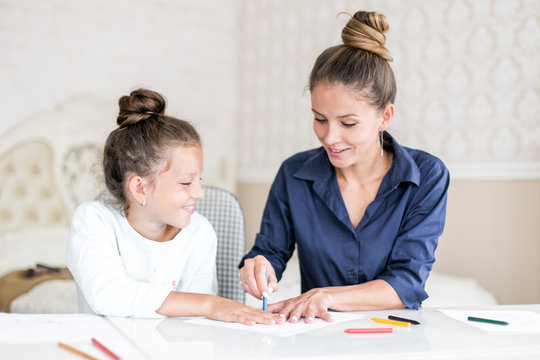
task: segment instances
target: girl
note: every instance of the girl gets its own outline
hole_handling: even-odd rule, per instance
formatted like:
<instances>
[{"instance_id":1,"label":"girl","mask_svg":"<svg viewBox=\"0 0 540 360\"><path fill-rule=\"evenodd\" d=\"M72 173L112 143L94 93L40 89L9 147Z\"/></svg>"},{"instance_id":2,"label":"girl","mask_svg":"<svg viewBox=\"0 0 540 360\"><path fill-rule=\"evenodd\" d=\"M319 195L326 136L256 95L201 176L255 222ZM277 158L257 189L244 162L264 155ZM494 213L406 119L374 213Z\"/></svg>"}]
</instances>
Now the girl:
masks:
<instances>
[{"instance_id":1,"label":"girl","mask_svg":"<svg viewBox=\"0 0 540 360\"><path fill-rule=\"evenodd\" d=\"M209 221L195 211L196 202L204 197L200 179L203 168L203 155L200 138L195 129L188 122L164 115L166 103L161 94L140 88L119 100L118 128L111 132L105 144L103 162L105 182L111 196L81 205L73 214L68 252L68 266L77 283L81 311L106 315L145 317L178 316L205 316L212 319L249 324L283 322L276 316L215 295L217 288L215 260L217 238Z\"/></svg>"}]
</instances>

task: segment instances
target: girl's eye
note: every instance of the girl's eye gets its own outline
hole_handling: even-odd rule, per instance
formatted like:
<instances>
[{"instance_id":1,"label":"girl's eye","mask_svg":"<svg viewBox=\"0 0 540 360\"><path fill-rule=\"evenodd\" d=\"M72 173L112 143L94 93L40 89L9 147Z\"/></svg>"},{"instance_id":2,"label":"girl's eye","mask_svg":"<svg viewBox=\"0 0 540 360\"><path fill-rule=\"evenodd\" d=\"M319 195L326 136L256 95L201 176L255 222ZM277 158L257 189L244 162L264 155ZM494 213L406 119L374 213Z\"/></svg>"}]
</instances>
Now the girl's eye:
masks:
<instances>
[{"instance_id":1,"label":"girl's eye","mask_svg":"<svg viewBox=\"0 0 540 360\"><path fill-rule=\"evenodd\" d=\"M192 184L192 181L188 181L190 182L182 182L179 184L186 186L188 186ZM201 181L204 179L201 177L200 176L199 181Z\"/></svg>"},{"instance_id":2,"label":"girl's eye","mask_svg":"<svg viewBox=\"0 0 540 360\"><path fill-rule=\"evenodd\" d=\"M356 125L356 123L343 123L343 126L347 128L350 128Z\"/></svg>"},{"instance_id":3,"label":"girl's eye","mask_svg":"<svg viewBox=\"0 0 540 360\"><path fill-rule=\"evenodd\" d=\"M314 120L320 123L322 123L326 121L326 119L314 118Z\"/></svg>"}]
</instances>

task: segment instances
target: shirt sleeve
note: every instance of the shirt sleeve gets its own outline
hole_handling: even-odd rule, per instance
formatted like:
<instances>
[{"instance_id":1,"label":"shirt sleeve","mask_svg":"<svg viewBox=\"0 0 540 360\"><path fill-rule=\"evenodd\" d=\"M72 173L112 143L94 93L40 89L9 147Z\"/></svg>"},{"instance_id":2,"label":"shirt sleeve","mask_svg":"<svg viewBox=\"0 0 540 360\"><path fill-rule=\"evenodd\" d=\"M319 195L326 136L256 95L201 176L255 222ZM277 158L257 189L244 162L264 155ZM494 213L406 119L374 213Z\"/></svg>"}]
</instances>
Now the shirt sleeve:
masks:
<instances>
[{"instance_id":1,"label":"shirt sleeve","mask_svg":"<svg viewBox=\"0 0 540 360\"><path fill-rule=\"evenodd\" d=\"M260 255L264 256L271 264L279 281L286 267L287 262L293 254L295 247L295 239L288 198L287 194L286 173L283 165L278 172L270 190L263 214L260 230L256 237L255 243L253 247L243 258L239 266L241 269L245 260Z\"/></svg>"},{"instance_id":2,"label":"shirt sleeve","mask_svg":"<svg viewBox=\"0 0 540 360\"><path fill-rule=\"evenodd\" d=\"M68 252L67 264L85 299L90 308L97 314L117 316L129 316L154 318L163 316L156 312L170 293L171 289L165 285L142 282L128 276L125 271L116 243L116 236L112 220L106 216L94 202L81 205L75 212L72 218Z\"/></svg>"},{"instance_id":3,"label":"shirt sleeve","mask_svg":"<svg viewBox=\"0 0 540 360\"><path fill-rule=\"evenodd\" d=\"M428 297L424 287L430 271L435 260L434 253L438 243L438 239L443 231L446 214L447 192L449 184L449 172L440 160L423 165L430 168L425 171L425 176L421 177L419 188L413 196L408 210L405 216L398 236L390 253L386 269L378 278L387 281L395 290L408 308L418 309L422 301Z\"/></svg>"}]
</instances>

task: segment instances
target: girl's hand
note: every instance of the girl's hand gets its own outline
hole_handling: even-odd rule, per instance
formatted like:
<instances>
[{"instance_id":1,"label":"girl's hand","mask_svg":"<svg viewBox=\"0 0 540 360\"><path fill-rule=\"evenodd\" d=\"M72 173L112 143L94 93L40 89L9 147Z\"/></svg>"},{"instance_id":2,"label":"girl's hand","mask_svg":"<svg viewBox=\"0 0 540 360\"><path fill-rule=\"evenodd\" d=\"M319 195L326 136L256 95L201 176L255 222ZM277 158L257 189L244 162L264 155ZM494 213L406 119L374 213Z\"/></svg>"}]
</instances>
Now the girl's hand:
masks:
<instances>
[{"instance_id":1,"label":"girl's hand","mask_svg":"<svg viewBox=\"0 0 540 360\"><path fill-rule=\"evenodd\" d=\"M280 324L284 322L285 318L281 317L277 314L267 311L263 311L237 302L226 298L215 297L208 316L209 319L230 322L238 322L246 325L265 324L267 325Z\"/></svg>"},{"instance_id":2,"label":"girl's hand","mask_svg":"<svg viewBox=\"0 0 540 360\"><path fill-rule=\"evenodd\" d=\"M306 323L312 323L316 317L329 322L333 320L328 310L331 303L330 294L325 288L315 288L297 297L279 302L268 306L268 311L272 313L278 313L284 319L289 319L290 322L295 323L304 317Z\"/></svg>"},{"instance_id":3,"label":"girl's hand","mask_svg":"<svg viewBox=\"0 0 540 360\"><path fill-rule=\"evenodd\" d=\"M264 256L259 255L250 259L246 259L243 266L240 271L240 280L243 290L257 299L261 299L264 291L269 295L270 294L278 289L278 284L273 267L270 263ZM268 284L266 281L266 272L268 272Z\"/></svg>"}]
</instances>

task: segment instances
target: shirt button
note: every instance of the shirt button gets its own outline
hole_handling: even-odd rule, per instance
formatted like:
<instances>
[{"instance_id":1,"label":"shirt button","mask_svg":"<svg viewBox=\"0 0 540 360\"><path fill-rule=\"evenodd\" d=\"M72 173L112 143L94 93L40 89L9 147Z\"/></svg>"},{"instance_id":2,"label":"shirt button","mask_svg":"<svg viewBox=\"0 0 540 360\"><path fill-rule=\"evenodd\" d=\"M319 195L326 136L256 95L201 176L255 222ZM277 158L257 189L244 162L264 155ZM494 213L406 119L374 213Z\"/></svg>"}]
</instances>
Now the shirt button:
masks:
<instances>
[{"instance_id":1,"label":"shirt button","mask_svg":"<svg viewBox=\"0 0 540 360\"><path fill-rule=\"evenodd\" d=\"M349 270L349 275L354 276L355 274L355 270Z\"/></svg>"}]
</instances>

